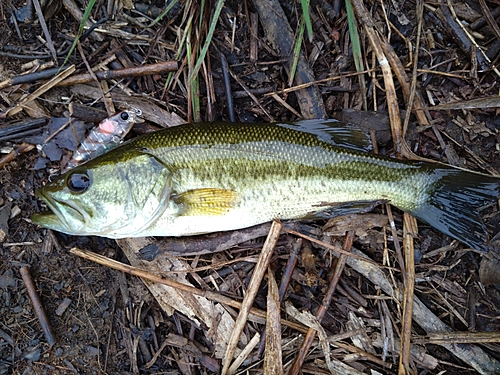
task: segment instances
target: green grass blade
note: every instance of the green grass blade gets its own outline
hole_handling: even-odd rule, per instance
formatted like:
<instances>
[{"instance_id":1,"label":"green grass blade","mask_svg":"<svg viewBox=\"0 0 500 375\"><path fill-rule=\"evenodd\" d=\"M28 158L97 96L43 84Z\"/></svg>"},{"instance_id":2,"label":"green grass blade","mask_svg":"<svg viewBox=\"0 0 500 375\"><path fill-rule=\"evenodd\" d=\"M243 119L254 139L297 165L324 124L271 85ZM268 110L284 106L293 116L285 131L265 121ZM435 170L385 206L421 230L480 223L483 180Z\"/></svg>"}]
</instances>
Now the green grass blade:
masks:
<instances>
[{"instance_id":1,"label":"green grass blade","mask_svg":"<svg viewBox=\"0 0 500 375\"><path fill-rule=\"evenodd\" d=\"M187 38L191 31L193 18L192 14L188 19L186 23L186 26L184 27L182 36L176 53L174 57L175 60L179 60L182 52L186 43ZM170 72L167 77L165 84L165 88L169 87L171 81L174 74L173 72Z\"/></svg>"},{"instance_id":2,"label":"green grass blade","mask_svg":"<svg viewBox=\"0 0 500 375\"><path fill-rule=\"evenodd\" d=\"M194 67L191 72L190 77L189 75L189 80L193 79L198 72L201 66L210 46L215 29L222 9L224 4L224 0L218 0L214 13L206 39L202 49Z\"/></svg>"},{"instance_id":3,"label":"green grass blade","mask_svg":"<svg viewBox=\"0 0 500 375\"><path fill-rule=\"evenodd\" d=\"M302 18L305 23L306 28L308 36L309 42L312 42L313 38L313 35L312 24L309 10L310 0L301 0L302 14Z\"/></svg>"},{"instance_id":4,"label":"green grass blade","mask_svg":"<svg viewBox=\"0 0 500 375\"><path fill-rule=\"evenodd\" d=\"M294 45L293 54L292 64L291 64L289 77L288 84L290 88L293 84L293 82L297 67L300 55L303 40L304 28L305 30L304 23L305 23L303 19L302 19L299 26L299 31Z\"/></svg>"},{"instance_id":5,"label":"green grass blade","mask_svg":"<svg viewBox=\"0 0 500 375\"><path fill-rule=\"evenodd\" d=\"M84 31L85 24L89 18L92 10L97 0L90 0L86 8L79 26L79 29L74 41L62 65L60 66L64 66L67 62L72 54L77 45L80 38Z\"/></svg>"},{"instance_id":6,"label":"green grass blade","mask_svg":"<svg viewBox=\"0 0 500 375\"><path fill-rule=\"evenodd\" d=\"M178 3L178 0L172 0L165 8L158 17L154 20L152 22L149 26L150 27L154 26L157 23Z\"/></svg>"},{"instance_id":7,"label":"green grass blade","mask_svg":"<svg viewBox=\"0 0 500 375\"><path fill-rule=\"evenodd\" d=\"M198 29L201 30L202 27L203 17L202 15L204 14L205 8L206 3L205 0L202 0L200 5L200 9L199 14L200 14L199 21Z\"/></svg>"},{"instance_id":8,"label":"green grass blade","mask_svg":"<svg viewBox=\"0 0 500 375\"><path fill-rule=\"evenodd\" d=\"M186 84L189 88L189 94L191 105L193 122L197 122L201 121L200 116L201 111L200 108L200 99L199 80L197 75L193 75L191 71L189 76L193 76ZM195 56L192 54L194 53L191 42L190 37L186 38L186 54L188 63L188 67L191 66L191 61L193 61Z\"/></svg>"},{"instance_id":9,"label":"green grass blade","mask_svg":"<svg viewBox=\"0 0 500 375\"><path fill-rule=\"evenodd\" d=\"M358 72L364 71L364 67L362 54L356 19L354 13L351 2L351 0L345 0L347 17L350 36L351 39L353 56L356 68ZM365 79L364 75L359 75L359 79L361 88L361 92L363 104L363 108L366 112L367 108L366 87Z\"/></svg>"}]
</instances>

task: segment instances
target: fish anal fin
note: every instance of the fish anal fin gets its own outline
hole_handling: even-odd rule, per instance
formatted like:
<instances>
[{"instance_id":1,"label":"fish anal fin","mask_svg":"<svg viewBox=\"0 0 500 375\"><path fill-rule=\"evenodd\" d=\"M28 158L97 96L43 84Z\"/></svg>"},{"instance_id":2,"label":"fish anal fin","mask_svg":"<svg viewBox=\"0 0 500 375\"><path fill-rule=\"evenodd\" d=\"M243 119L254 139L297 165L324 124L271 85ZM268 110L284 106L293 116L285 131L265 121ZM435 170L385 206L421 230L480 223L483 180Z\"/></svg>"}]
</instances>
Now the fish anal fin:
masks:
<instances>
[{"instance_id":1,"label":"fish anal fin","mask_svg":"<svg viewBox=\"0 0 500 375\"><path fill-rule=\"evenodd\" d=\"M383 199L374 201L370 200L364 201L340 202L339 203L333 202L323 202L315 206L318 207L318 211L314 211L302 218L306 220L329 219L340 216L356 214L369 212L379 205L384 204L388 202L388 200ZM323 209L319 208L321 207L326 207Z\"/></svg>"},{"instance_id":2,"label":"fish anal fin","mask_svg":"<svg viewBox=\"0 0 500 375\"><path fill-rule=\"evenodd\" d=\"M240 196L237 192L228 189L210 188L201 188L199 189L190 190L180 194L174 195L172 198L176 204L180 205L180 215L187 216L201 215L212 216L217 216L226 214L236 207L240 200Z\"/></svg>"}]
</instances>

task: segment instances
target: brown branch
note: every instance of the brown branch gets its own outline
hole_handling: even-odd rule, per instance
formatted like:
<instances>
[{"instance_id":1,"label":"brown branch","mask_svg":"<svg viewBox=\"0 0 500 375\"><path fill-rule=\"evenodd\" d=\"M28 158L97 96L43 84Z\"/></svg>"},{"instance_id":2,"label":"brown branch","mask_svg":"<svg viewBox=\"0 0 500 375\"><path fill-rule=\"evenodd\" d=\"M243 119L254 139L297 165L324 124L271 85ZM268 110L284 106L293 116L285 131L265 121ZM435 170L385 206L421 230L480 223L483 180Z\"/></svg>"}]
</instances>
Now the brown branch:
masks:
<instances>
[{"instance_id":1,"label":"brown branch","mask_svg":"<svg viewBox=\"0 0 500 375\"><path fill-rule=\"evenodd\" d=\"M132 77L167 73L178 69L177 61L167 61L161 63L137 66L137 67L119 69L99 72L95 72L95 76L100 80L105 80ZM59 83L58 86L66 86L95 81L90 73L75 75Z\"/></svg>"},{"instance_id":2,"label":"brown branch","mask_svg":"<svg viewBox=\"0 0 500 375\"><path fill-rule=\"evenodd\" d=\"M51 36L46 23L45 18L38 0L32 0L33 2L34 7L36 11L40 25L45 36L47 45L55 62L57 63L57 54L54 45L52 41Z\"/></svg>"},{"instance_id":3,"label":"brown branch","mask_svg":"<svg viewBox=\"0 0 500 375\"><path fill-rule=\"evenodd\" d=\"M25 266L19 270L33 305L35 313L37 317L40 322L43 332L49 346L52 347L55 343L55 338L52 332L50 324L48 320L37 292L33 280L29 271L29 267Z\"/></svg>"},{"instance_id":4,"label":"brown branch","mask_svg":"<svg viewBox=\"0 0 500 375\"><path fill-rule=\"evenodd\" d=\"M280 304L283 301L286 291L292 279L293 272L295 268L298 261L298 254L302 245L303 239L299 238L294 241L294 242L284 271L280 282L279 291L278 289L279 300ZM261 334L261 341L258 352L257 356L261 357L265 347L267 334L265 329Z\"/></svg>"}]
</instances>

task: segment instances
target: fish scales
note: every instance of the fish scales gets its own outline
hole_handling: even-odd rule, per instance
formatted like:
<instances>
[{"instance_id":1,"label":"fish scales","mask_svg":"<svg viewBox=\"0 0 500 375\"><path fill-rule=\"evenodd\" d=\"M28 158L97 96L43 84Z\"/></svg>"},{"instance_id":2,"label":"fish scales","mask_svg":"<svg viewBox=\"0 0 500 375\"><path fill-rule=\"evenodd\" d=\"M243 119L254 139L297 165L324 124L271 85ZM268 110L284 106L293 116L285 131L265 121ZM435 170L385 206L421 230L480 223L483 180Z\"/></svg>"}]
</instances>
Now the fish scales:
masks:
<instances>
[{"instance_id":1,"label":"fish scales","mask_svg":"<svg viewBox=\"0 0 500 375\"><path fill-rule=\"evenodd\" d=\"M331 121L317 120L295 124L189 124L152 133L138 138L76 168L70 173L43 188L38 194L55 213L35 215L34 220L42 225L71 234L92 234L115 238L155 235L160 236L180 236L243 228L274 219L296 219L309 216L343 202L363 202L385 199L395 206L414 215L445 233L481 250L486 250L487 231L476 210L483 202L492 202L499 193L499 179L438 164L415 161L403 161L337 146L332 139L329 129L339 124Z\"/></svg>"},{"instance_id":2,"label":"fish scales","mask_svg":"<svg viewBox=\"0 0 500 375\"><path fill-rule=\"evenodd\" d=\"M316 135L271 125L247 126L227 125L204 127L193 127L187 131L169 132L167 137L159 136L151 145L148 138L141 139L137 144L147 148L148 152L167 162L177 186L183 191L203 187L216 187L253 192L266 200L274 196L279 201L292 195L291 202L301 201L308 205L308 213L312 204L323 202L340 202L357 200L390 199L393 204L408 211L425 198L425 189L432 181L432 177L422 171L421 162L408 162L403 164L393 159L382 159L369 154L342 149L319 140ZM295 215L303 215L304 211L298 210Z\"/></svg>"}]
</instances>

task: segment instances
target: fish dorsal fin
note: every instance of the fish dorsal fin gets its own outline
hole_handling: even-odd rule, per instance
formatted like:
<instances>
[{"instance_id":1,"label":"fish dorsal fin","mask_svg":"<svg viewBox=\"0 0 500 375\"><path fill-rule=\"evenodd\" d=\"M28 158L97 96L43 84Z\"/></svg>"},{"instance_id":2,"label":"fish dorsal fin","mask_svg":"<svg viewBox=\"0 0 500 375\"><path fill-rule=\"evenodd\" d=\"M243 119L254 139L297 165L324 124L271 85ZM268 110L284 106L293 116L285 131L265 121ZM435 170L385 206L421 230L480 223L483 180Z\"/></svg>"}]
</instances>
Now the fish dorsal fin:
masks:
<instances>
[{"instance_id":1,"label":"fish dorsal fin","mask_svg":"<svg viewBox=\"0 0 500 375\"><path fill-rule=\"evenodd\" d=\"M359 151L371 151L373 148L370 136L365 132L355 127L354 125L333 119L312 119L310 120L304 120L293 123L279 123L276 125L286 128L300 131L316 135L320 140L336 146L348 148Z\"/></svg>"},{"instance_id":2,"label":"fish dorsal fin","mask_svg":"<svg viewBox=\"0 0 500 375\"><path fill-rule=\"evenodd\" d=\"M171 196L175 203L179 205L180 209L180 215L186 216L201 215L215 216L224 215L236 207L240 200L240 195L236 192L228 189L208 188L202 188L198 189L190 190L180 194Z\"/></svg>"}]
</instances>

